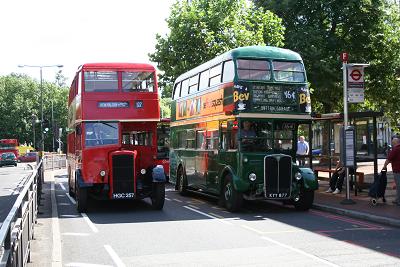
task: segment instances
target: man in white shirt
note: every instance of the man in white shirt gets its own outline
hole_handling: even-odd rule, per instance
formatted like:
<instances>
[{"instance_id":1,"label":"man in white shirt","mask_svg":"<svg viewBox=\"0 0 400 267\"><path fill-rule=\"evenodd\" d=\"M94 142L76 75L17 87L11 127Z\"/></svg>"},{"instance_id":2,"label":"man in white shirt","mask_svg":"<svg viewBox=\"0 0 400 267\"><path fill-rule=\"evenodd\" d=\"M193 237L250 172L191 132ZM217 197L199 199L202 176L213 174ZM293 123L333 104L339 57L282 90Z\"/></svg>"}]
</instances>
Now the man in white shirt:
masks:
<instances>
[{"instance_id":1,"label":"man in white shirt","mask_svg":"<svg viewBox=\"0 0 400 267\"><path fill-rule=\"evenodd\" d=\"M304 166L305 164L305 158L309 153L309 145L307 141L305 141L305 137L304 136L300 136L297 145L297 150L296 154L298 155L299 164L300 166Z\"/></svg>"}]
</instances>

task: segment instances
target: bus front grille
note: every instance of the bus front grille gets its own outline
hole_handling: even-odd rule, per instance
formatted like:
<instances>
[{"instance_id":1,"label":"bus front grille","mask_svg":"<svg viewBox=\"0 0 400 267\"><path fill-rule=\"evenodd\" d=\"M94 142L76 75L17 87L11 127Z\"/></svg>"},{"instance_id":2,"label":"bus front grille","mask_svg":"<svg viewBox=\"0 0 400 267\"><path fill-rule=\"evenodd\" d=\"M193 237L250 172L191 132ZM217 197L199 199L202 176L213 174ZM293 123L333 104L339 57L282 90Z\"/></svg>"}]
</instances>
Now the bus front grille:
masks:
<instances>
[{"instance_id":1,"label":"bus front grille","mask_svg":"<svg viewBox=\"0 0 400 267\"><path fill-rule=\"evenodd\" d=\"M135 181L134 176L135 172L134 167L134 159L133 155L114 155L112 158L113 177L112 178L113 196L119 196L115 194L123 194L121 198L125 198L125 193L134 193L134 185Z\"/></svg>"},{"instance_id":2,"label":"bus front grille","mask_svg":"<svg viewBox=\"0 0 400 267\"><path fill-rule=\"evenodd\" d=\"M292 176L292 161L290 156L286 155L278 154L280 155L269 155L264 158L264 189L265 197L269 199L286 199L290 197L291 190Z\"/></svg>"}]
</instances>

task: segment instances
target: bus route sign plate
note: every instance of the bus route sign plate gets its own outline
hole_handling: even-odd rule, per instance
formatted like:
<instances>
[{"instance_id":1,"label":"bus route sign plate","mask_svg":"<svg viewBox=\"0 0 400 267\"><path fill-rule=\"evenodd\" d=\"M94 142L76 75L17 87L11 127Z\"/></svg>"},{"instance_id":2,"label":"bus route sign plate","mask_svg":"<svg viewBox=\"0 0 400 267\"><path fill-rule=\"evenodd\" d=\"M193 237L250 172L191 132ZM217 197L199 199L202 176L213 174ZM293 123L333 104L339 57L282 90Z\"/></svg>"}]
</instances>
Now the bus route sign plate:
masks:
<instances>
[{"instance_id":1,"label":"bus route sign plate","mask_svg":"<svg viewBox=\"0 0 400 267\"><path fill-rule=\"evenodd\" d=\"M122 102L118 102L114 101L112 102L98 102L98 107L101 108L129 108L129 102L124 101Z\"/></svg>"}]
</instances>

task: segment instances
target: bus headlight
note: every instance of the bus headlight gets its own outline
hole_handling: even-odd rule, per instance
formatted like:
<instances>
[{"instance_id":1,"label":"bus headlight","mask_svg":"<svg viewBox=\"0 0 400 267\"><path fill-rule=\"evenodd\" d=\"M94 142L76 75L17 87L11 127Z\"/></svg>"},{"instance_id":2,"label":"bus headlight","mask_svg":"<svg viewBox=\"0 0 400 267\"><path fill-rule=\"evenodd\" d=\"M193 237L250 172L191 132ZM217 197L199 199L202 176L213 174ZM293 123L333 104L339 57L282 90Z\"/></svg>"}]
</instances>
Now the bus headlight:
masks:
<instances>
[{"instance_id":1,"label":"bus headlight","mask_svg":"<svg viewBox=\"0 0 400 267\"><path fill-rule=\"evenodd\" d=\"M140 173L143 175L145 175L146 174L146 170L145 169L141 169Z\"/></svg>"},{"instance_id":2,"label":"bus headlight","mask_svg":"<svg viewBox=\"0 0 400 267\"><path fill-rule=\"evenodd\" d=\"M104 177L106 174L107 173L103 170L100 171L100 176Z\"/></svg>"},{"instance_id":3,"label":"bus headlight","mask_svg":"<svg viewBox=\"0 0 400 267\"><path fill-rule=\"evenodd\" d=\"M295 179L298 181L302 179L302 176L300 172L296 172L295 175Z\"/></svg>"},{"instance_id":4,"label":"bus headlight","mask_svg":"<svg viewBox=\"0 0 400 267\"><path fill-rule=\"evenodd\" d=\"M256 180L257 177L255 173L250 173L248 177L251 182L252 180L252 182Z\"/></svg>"},{"instance_id":5,"label":"bus headlight","mask_svg":"<svg viewBox=\"0 0 400 267\"><path fill-rule=\"evenodd\" d=\"M248 162L248 158L247 157L243 157L243 162L246 163Z\"/></svg>"}]
</instances>

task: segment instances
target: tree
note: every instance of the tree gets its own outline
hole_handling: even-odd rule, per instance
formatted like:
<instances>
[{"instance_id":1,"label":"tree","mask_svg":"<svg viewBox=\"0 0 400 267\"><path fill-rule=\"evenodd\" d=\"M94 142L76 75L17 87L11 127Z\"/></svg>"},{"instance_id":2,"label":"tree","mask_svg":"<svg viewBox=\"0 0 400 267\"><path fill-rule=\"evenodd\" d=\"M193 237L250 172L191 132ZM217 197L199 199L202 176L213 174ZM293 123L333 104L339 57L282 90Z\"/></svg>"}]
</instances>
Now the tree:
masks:
<instances>
[{"instance_id":1,"label":"tree","mask_svg":"<svg viewBox=\"0 0 400 267\"><path fill-rule=\"evenodd\" d=\"M40 122L36 124L35 119L41 120L40 82L32 79L25 75L12 74L0 77L0 138L14 138L18 139L20 143L33 143L33 130L35 130L36 143L38 144L41 138L40 127ZM53 101L54 119L60 126L65 128L67 123L67 104L68 88L64 87L60 87L54 83L43 82L43 117L50 122L49 129L51 125L52 114L51 110ZM45 146L46 150L51 150L52 146L52 137L50 128L49 134L45 134Z\"/></svg>"},{"instance_id":2,"label":"tree","mask_svg":"<svg viewBox=\"0 0 400 267\"><path fill-rule=\"evenodd\" d=\"M399 84L396 80L396 70L399 69L400 25L398 7L385 0L347 0L325 1L301 0L294 1L286 0L254 0L256 5L271 10L281 17L286 28L285 37L285 46L301 54L304 60L309 80L314 89L312 94L313 108L321 112L341 111L343 94L341 63L339 59L340 53L344 51L349 52L349 62L364 63L368 62L372 65L366 69L366 103L362 105L353 105L349 108L353 110L362 109L379 109L384 101L391 114L400 109L397 98L392 97L399 95Z\"/></svg>"},{"instance_id":3,"label":"tree","mask_svg":"<svg viewBox=\"0 0 400 267\"><path fill-rule=\"evenodd\" d=\"M162 98L160 101L160 107L161 117L164 118L170 118L171 116L171 111L170 106L171 102L171 98Z\"/></svg>"},{"instance_id":4,"label":"tree","mask_svg":"<svg viewBox=\"0 0 400 267\"><path fill-rule=\"evenodd\" d=\"M212 1L204 0L182 1L177 0L171 9L171 13L167 21L170 33L163 37L159 35L156 36L157 42L155 52L149 55L150 59L158 64L158 68L162 71L160 75L160 86L164 88L163 97L171 97L171 85L178 76L200 64L209 60L217 55L237 47L252 45L265 45L282 46L284 29L281 23L281 19L269 11L265 11L261 8L257 8L246 0L216 0Z\"/></svg>"}]
</instances>

